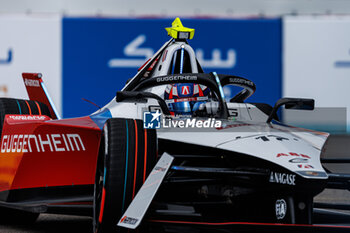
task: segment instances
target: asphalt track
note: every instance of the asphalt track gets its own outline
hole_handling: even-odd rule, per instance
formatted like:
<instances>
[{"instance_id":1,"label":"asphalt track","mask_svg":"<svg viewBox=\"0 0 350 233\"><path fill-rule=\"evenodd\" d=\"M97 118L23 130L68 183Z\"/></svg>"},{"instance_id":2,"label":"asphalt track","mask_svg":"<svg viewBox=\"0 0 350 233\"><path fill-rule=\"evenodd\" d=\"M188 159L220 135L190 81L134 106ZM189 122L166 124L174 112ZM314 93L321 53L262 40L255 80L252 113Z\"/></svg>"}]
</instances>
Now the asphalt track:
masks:
<instances>
[{"instance_id":1,"label":"asphalt track","mask_svg":"<svg viewBox=\"0 0 350 233\"><path fill-rule=\"evenodd\" d=\"M90 217L71 216L61 215L57 215L41 214L37 221L32 225L21 226L16 224L12 225L0 225L0 233L92 233L92 221ZM324 156L327 158L350 158L350 136L335 135L331 138L326 146L326 150ZM350 204L350 192L341 190L326 190L315 198L315 201L320 202ZM350 173L350 164L345 165L331 164L326 167L333 172L346 173ZM346 217L341 225L350 225L350 217ZM284 230L271 231L271 229L266 232L289 232L289 230L283 229ZM257 228L251 228L253 232L257 232ZM251 232L245 228L244 232ZM350 213L350 211L346 211L346 215ZM315 230L316 233L322 231ZM350 232L350 228L349 230L343 232ZM232 231L224 231L228 233ZM334 233L338 231L330 231ZM299 229L298 232L303 232Z\"/></svg>"},{"instance_id":2,"label":"asphalt track","mask_svg":"<svg viewBox=\"0 0 350 233\"><path fill-rule=\"evenodd\" d=\"M0 232L3 233L92 233L92 221L90 217L71 216L63 215L56 215L42 214L34 224L25 226L15 225L0 225ZM314 233L346 233L350 232L350 228L344 229L333 228L328 230L320 228L311 229L310 227L300 226L272 226L249 224L234 224L231 226L214 226L207 228L203 232L208 233L218 232L233 233L282 233L280 232L289 233L311 232ZM182 226L175 232L192 232L202 232L198 228L190 230L187 229ZM342 225L346 225L350 227L350 217L346 217L346 221L349 221L349 224L339 224ZM339 225L336 222L335 225Z\"/></svg>"},{"instance_id":3,"label":"asphalt track","mask_svg":"<svg viewBox=\"0 0 350 233\"><path fill-rule=\"evenodd\" d=\"M38 219L34 224L21 226L19 225L0 225L0 233L92 233L92 219L89 217L72 216L60 215L41 214Z\"/></svg>"}]
</instances>

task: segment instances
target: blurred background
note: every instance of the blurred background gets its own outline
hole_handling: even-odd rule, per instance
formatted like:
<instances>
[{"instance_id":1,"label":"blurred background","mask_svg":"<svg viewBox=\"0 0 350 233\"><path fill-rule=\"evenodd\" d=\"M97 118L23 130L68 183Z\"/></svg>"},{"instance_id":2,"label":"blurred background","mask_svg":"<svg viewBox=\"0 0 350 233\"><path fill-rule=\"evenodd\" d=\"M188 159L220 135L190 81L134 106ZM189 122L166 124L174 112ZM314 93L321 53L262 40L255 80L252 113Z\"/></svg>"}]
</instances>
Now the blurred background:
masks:
<instances>
[{"instance_id":1,"label":"blurred background","mask_svg":"<svg viewBox=\"0 0 350 233\"><path fill-rule=\"evenodd\" d=\"M178 0L174 1L164 0L146 1L134 0L0 0L0 96L22 98L28 98L21 77L22 72L41 72L49 92L59 111L65 117L86 115L98 110L95 106L81 99L87 99L102 107L111 100L129 78L133 77L139 67L169 39L164 28L170 26L175 17L181 17L184 26L196 29L194 39L190 41L205 72L213 71L245 77L255 82L257 86L256 94L248 100L252 102L265 102L273 105L280 97L302 97L315 99L317 110L312 113L303 113L302 117L294 112L283 114L284 121L336 133L350 132L350 118L347 110L350 106L350 1L344 0L211 0L192 1ZM230 95L230 90L225 91Z\"/></svg>"}]
</instances>

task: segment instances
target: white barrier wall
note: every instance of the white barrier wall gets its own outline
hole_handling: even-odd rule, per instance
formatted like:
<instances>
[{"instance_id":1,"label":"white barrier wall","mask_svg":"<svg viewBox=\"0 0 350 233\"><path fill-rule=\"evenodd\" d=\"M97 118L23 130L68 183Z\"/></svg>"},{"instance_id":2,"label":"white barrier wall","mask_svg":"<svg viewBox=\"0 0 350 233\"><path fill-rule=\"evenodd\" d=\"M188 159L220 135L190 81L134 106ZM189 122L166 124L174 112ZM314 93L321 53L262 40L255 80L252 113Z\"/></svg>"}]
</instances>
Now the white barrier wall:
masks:
<instances>
[{"instance_id":1,"label":"white barrier wall","mask_svg":"<svg viewBox=\"0 0 350 233\"><path fill-rule=\"evenodd\" d=\"M22 15L0 15L0 97L5 97L28 98L21 76L21 72L39 72L43 74L45 84L59 112L61 112L61 34L61 17L58 15L38 15L34 16Z\"/></svg>"},{"instance_id":2,"label":"white barrier wall","mask_svg":"<svg viewBox=\"0 0 350 233\"><path fill-rule=\"evenodd\" d=\"M146 16L159 17L172 17L177 16L181 17L185 16L190 17L203 17L213 16L217 17L258 16L264 15L273 16L278 16L286 14L350 14L350 1L344 0L247 0L195 0L191 1L185 0L170 1L158 0L147 1L141 0L134 0L130 1L122 0L56 0L52 1L44 0L0 0L0 13L61 13L67 16L105 16L109 17L113 16L134 17Z\"/></svg>"},{"instance_id":3,"label":"white barrier wall","mask_svg":"<svg viewBox=\"0 0 350 233\"><path fill-rule=\"evenodd\" d=\"M284 97L301 97L314 98L316 101L316 107L347 107L347 123L349 132L350 118L350 105L350 17L320 16L316 17L306 16L289 16L284 18L283 25L283 87L282 89ZM323 120L330 122L331 115Z\"/></svg>"}]
</instances>

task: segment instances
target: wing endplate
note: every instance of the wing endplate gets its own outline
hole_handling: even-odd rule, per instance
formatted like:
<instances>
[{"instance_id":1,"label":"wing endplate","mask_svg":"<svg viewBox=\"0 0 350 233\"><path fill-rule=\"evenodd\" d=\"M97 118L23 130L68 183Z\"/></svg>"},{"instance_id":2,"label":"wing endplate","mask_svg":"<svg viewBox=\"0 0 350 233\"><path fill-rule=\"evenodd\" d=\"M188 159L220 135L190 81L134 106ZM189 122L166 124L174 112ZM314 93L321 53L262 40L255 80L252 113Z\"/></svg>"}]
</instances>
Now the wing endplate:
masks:
<instances>
[{"instance_id":1,"label":"wing endplate","mask_svg":"<svg viewBox=\"0 0 350 233\"><path fill-rule=\"evenodd\" d=\"M173 161L174 157L173 157L166 153L164 153L155 166L143 185L142 186L124 214L122 216L117 225L123 227L131 229L135 229L138 227L142 220L153 199L159 188L163 180Z\"/></svg>"},{"instance_id":2,"label":"wing endplate","mask_svg":"<svg viewBox=\"0 0 350 233\"><path fill-rule=\"evenodd\" d=\"M28 95L30 99L30 100L42 102L48 106L50 112L53 119L60 119L60 117L51 98L50 97L44 84L42 78L42 74L40 73L22 73L23 80L27 90Z\"/></svg>"}]
</instances>

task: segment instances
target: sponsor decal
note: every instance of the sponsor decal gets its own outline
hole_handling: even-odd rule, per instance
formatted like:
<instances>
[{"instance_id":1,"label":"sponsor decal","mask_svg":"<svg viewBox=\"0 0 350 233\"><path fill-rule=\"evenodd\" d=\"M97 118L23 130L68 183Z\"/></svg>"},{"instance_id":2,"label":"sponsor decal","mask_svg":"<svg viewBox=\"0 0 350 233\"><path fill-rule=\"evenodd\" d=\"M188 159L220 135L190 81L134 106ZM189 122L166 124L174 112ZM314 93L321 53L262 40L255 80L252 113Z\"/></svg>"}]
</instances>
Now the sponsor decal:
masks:
<instances>
[{"instance_id":1,"label":"sponsor decal","mask_svg":"<svg viewBox=\"0 0 350 233\"><path fill-rule=\"evenodd\" d=\"M189 87L190 86L183 86L181 91L182 95L186 95L190 94Z\"/></svg>"},{"instance_id":2,"label":"sponsor decal","mask_svg":"<svg viewBox=\"0 0 350 233\"><path fill-rule=\"evenodd\" d=\"M311 165L298 164L298 166L297 164L298 168L312 169L313 169L315 168Z\"/></svg>"},{"instance_id":3,"label":"sponsor decal","mask_svg":"<svg viewBox=\"0 0 350 233\"><path fill-rule=\"evenodd\" d=\"M162 62L164 62L166 59L166 55L167 57L168 50L166 49L163 54L162 58Z\"/></svg>"},{"instance_id":4,"label":"sponsor decal","mask_svg":"<svg viewBox=\"0 0 350 233\"><path fill-rule=\"evenodd\" d=\"M292 163L307 163L309 160L305 158L292 158L294 159L290 159L289 162Z\"/></svg>"},{"instance_id":5,"label":"sponsor decal","mask_svg":"<svg viewBox=\"0 0 350 233\"><path fill-rule=\"evenodd\" d=\"M166 168L158 166L157 165L154 169L154 170L163 172L166 171Z\"/></svg>"},{"instance_id":6,"label":"sponsor decal","mask_svg":"<svg viewBox=\"0 0 350 233\"><path fill-rule=\"evenodd\" d=\"M186 80L190 81L193 80L197 80L197 76L182 76L178 75L176 76L172 76L160 77L156 79L157 82L161 82L174 81L179 81Z\"/></svg>"},{"instance_id":7,"label":"sponsor decal","mask_svg":"<svg viewBox=\"0 0 350 233\"><path fill-rule=\"evenodd\" d=\"M47 116L41 115L10 115L9 118L13 120L18 120L22 121L29 120L46 120L51 119Z\"/></svg>"},{"instance_id":8,"label":"sponsor decal","mask_svg":"<svg viewBox=\"0 0 350 233\"><path fill-rule=\"evenodd\" d=\"M270 175L269 181L270 183L274 183L290 185L295 185L296 175L292 174L283 173L275 172L271 172Z\"/></svg>"},{"instance_id":9,"label":"sponsor decal","mask_svg":"<svg viewBox=\"0 0 350 233\"><path fill-rule=\"evenodd\" d=\"M278 220L282 219L286 216L287 210L287 204L285 200L284 199L280 199L276 201L275 208L276 217Z\"/></svg>"},{"instance_id":10,"label":"sponsor decal","mask_svg":"<svg viewBox=\"0 0 350 233\"><path fill-rule=\"evenodd\" d=\"M254 86L254 83L252 81L239 78L229 78L229 82L232 83L242 84L245 85Z\"/></svg>"},{"instance_id":11,"label":"sponsor decal","mask_svg":"<svg viewBox=\"0 0 350 233\"><path fill-rule=\"evenodd\" d=\"M188 98L172 99L165 100L166 103L175 103L180 102L195 101L203 101L208 100L208 97L186 97Z\"/></svg>"},{"instance_id":12,"label":"sponsor decal","mask_svg":"<svg viewBox=\"0 0 350 233\"><path fill-rule=\"evenodd\" d=\"M230 116L234 117L238 117L238 109L228 109L229 115Z\"/></svg>"},{"instance_id":13,"label":"sponsor decal","mask_svg":"<svg viewBox=\"0 0 350 233\"><path fill-rule=\"evenodd\" d=\"M256 139L260 139L264 141L270 141L269 137L270 138L274 138L278 141L289 140L289 139L284 137L273 135L268 135L266 136L261 136L254 138Z\"/></svg>"},{"instance_id":14,"label":"sponsor decal","mask_svg":"<svg viewBox=\"0 0 350 233\"><path fill-rule=\"evenodd\" d=\"M307 155L303 154L293 153L295 152L290 152L288 153L279 153L277 154L277 158L280 157L284 157L293 156L300 157L304 158L311 159L311 157Z\"/></svg>"},{"instance_id":15,"label":"sponsor decal","mask_svg":"<svg viewBox=\"0 0 350 233\"><path fill-rule=\"evenodd\" d=\"M261 136L259 137L254 138L257 139L261 139L263 141L271 141L265 136Z\"/></svg>"},{"instance_id":16,"label":"sponsor decal","mask_svg":"<svg viewBox=\"0 0 350 233\"><path fill-rule=\"evenodd\" d=\"M28 79L24 79L24 82L26 86L35 87L40 87L40 83L39 80Z\"/></svg>"},{"instance_id":17,"label":"sponsor decal","mask_svg":"<svg viewBox=\"0 0 350 233\"><path fill-rule=\"evenodd\" d=\"M121 223L132 225L135 225L138 221L138 219L130 217L124 216L121 221Z\"/></svg>"},{"instance_id":18,"label":"sponsor decal","mask_svg":"<svg viewBox=\"0 0 350 233\"><path fill-rule=\"evenodd\" d=\"M3 135L1 143L1 153L21 153L44 152L54 152L77 151L85 151L85 147L83 142L79 134L16 134L12 135Z\"/></svg>"}]
</instances>

